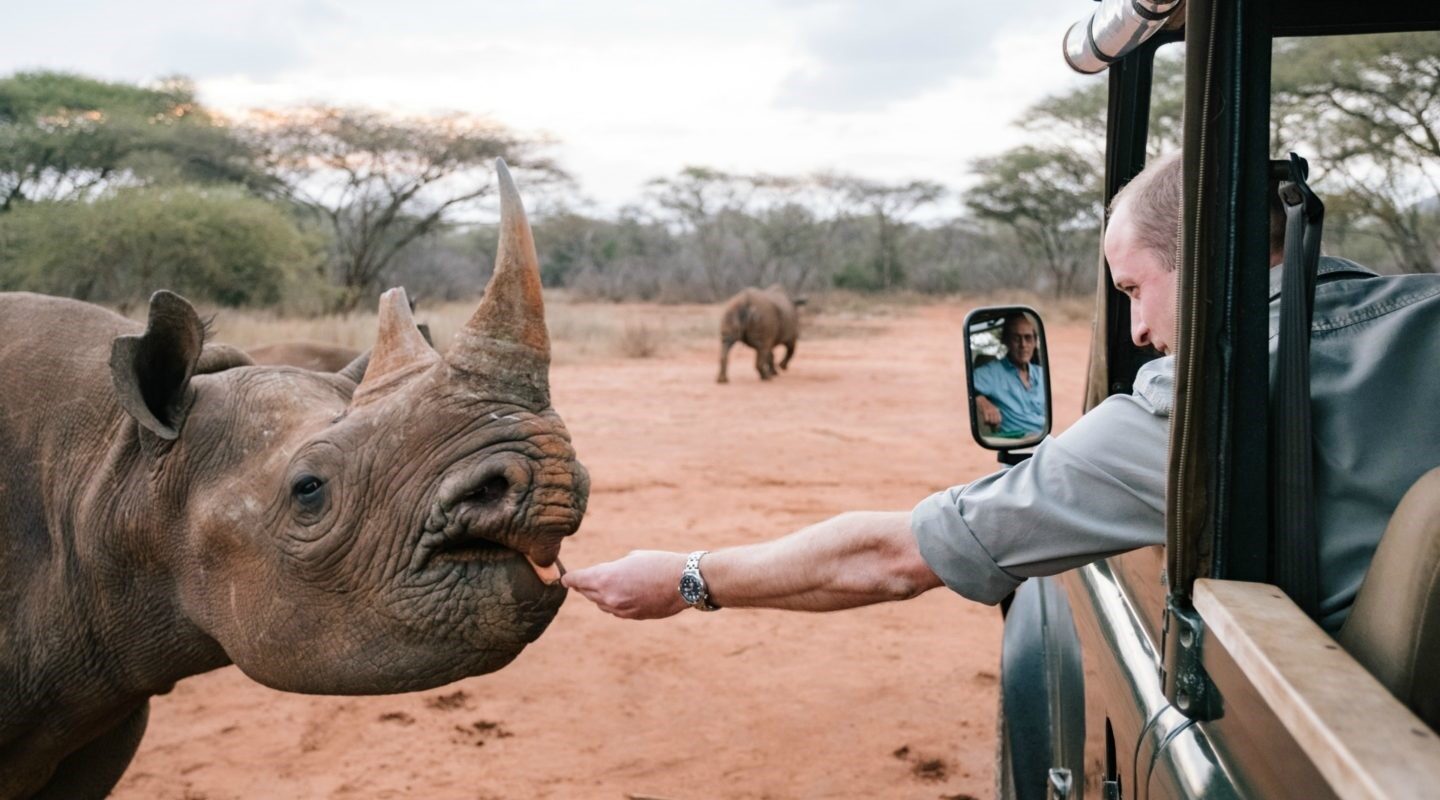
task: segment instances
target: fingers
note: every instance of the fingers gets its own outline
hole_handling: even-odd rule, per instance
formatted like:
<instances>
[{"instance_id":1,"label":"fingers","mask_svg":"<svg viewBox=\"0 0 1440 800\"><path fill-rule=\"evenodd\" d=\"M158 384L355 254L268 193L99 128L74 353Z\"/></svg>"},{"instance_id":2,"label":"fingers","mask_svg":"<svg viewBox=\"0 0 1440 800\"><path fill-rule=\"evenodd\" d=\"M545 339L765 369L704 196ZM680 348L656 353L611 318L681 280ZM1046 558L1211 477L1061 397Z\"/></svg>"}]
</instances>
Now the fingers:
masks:
<instances>
[{"instance_id":1,"label":"fingers","mask_svg":"<svg viewBox=\"0 0 1440 800\"><path fill-rule=\"evenodd\" d=\"M684 554L655 551L634 551L622 559L568 572L562 579L563 585L576 591L607 613L626 619L656 619L670 616L686 608L678 593L678 584L685 558Z\"/></svg>"},{"instance_id":2,"label":"fingers","mask_svg":"<svg viewBox=\"0 0 1440 800\"><path fill-rule=\"evenodd\" d=\"M997 407L984 396L977 396L975 404L983 423L989 426L998 426L1001 421L1001 416Z\"/></svg>"}]
</instances>

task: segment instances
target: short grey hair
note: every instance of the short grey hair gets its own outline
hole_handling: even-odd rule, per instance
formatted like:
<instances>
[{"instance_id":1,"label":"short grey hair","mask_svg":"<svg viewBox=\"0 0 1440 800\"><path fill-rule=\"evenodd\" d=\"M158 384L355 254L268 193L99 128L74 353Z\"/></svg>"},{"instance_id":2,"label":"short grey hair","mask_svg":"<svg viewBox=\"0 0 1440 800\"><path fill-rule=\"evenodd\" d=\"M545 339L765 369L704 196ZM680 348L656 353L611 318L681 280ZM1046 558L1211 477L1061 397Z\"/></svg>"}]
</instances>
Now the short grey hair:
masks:
<instances>
[{"instance_id":1,"label":"short grey hair","mask_svg":"<svg viewBox=\"0 0 1440 800\"><path fill-rule=\"evenodd\" d=\"M1167 272L1175 269L1178 250L1183 184L1183 161L1179 151L1157 157L1115 194L1110 205L1111 218L1123 207L1131 210L1132 223L1140 245L1156 255Z\"/></svg>"},{"instance_id":2,"label":"short grey hair","mask_svg":"<svg viewBox=\"0 0 1440 800\"><path fill-rule=\"evenodd\" d=\"M1123 206L1131 210L1135 232L1141 246L1155 254L1167 272L1175 269L1178 252L1183 188L1183 161L1181 152L1175 151L1155 158L1113 197L1110 204L1111 218ZM1269 210L1269 249L1272 256L1283 253L1286 219L1278 195L1278 182L1272 178L1267 183L1267 198Z\"/></svg>"},{"instance_id":3,"label":"short grey hair","mask_svg":"<svg viewBox=\"0 0 1440 800\"><path fill-rule=\"evenodd\" d=\"M1013 332L1020 322L1025 322L1031 324L1032 328L1035 327L1031 321L1029 315L1024 312L1012 312L1004 317L1001 333L1002 340L1006 338Z\"/></svg>"}]
</instances>

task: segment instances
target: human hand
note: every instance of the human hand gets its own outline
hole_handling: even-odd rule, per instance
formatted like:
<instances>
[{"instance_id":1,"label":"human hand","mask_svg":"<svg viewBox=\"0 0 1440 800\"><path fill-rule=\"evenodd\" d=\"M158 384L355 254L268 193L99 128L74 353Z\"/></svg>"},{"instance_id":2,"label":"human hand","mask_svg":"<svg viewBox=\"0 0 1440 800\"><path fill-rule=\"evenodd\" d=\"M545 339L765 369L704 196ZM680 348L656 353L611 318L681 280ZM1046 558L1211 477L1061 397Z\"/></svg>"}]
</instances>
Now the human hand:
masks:
<instances>
[{"instance_id":1,"label":"human hand","mask_svg":"<svg viewBox=\"0 0 1440 800\"><path fill-rule=\"evenodd\" d=\"M628 619L658 619L674 615L687 607L679 595L678 587L687 556L680 553L647 550L632 552L618 560L568 572L562 578L563 585L579 592L602 610L615 616Z\"/></svg>"},{"instance_id":2,"label":"human hand","mask_svg":"<svg viewBox=\"0 0 1440 800\"><path fill-rule=\"evenodd\" d=\"M1001 414L997 407L984 396L976 395L976 407L980 414L982 422L987 425L993 427L998 427L1001 423L1002 419Z\"/></svg>"}]
</instances>

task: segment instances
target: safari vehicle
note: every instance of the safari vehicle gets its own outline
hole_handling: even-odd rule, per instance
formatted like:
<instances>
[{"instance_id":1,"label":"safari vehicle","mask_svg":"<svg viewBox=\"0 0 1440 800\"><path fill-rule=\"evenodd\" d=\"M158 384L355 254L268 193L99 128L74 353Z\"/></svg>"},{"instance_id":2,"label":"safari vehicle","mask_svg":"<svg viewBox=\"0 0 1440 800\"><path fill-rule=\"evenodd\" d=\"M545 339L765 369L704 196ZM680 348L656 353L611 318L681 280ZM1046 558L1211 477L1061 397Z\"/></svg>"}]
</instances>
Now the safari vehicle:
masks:
<instances>
[{"instance_id":1,"label":"safari vehicle","mask_svg":"<svg viewBox=\"0 0 1440 800\"><path fill-rule=\"evenodd\" d=\"M1105 203L1144 166L1154 54L1164 44L1185 41L1186 116L1183 133L1186 219L1180 236L1176 410L1172 413L1165 546L1136 551L1022 586L1008 606L1004 636L997 784L1000 797L1103 798L1440 798L1440 741L1434 730L1440 687L1440 471L1430 471L1407 495L1387 530L1350 618L1336 638L1324 632L1281 587L1295 546L1276 532L1271 505L1284 502L1267 486L1286 458L1267 443L1288 421L1269 416L1268 293L1265 272L1253 266L1267 256L1267 179L1272 169L1268 126L1273 38L1440 29L1440 5L1433 3L1337 0L1104 0L1067 38L1067 59L1086 72L1108 69L1109 97L1105 176ZM1152 356L1130 342L1128 299L1113 289L1102 257L1085 409L1116 393L1129 393L1138 368ZM1019 455L977 434L976 440L1012 459Z\"/></svg>"}]
</instances>

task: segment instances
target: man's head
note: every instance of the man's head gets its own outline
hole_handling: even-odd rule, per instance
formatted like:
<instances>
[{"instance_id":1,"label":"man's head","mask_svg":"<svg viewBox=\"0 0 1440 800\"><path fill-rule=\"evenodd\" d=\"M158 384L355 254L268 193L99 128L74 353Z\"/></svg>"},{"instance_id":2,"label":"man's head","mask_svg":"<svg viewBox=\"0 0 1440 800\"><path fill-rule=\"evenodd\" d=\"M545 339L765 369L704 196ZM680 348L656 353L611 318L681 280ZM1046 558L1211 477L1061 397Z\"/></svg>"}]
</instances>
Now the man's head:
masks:
<instances>
[{"instance_id":1,"label":"man's head","mask_svg":"<svg viewBox=\"0 0 1440 800\"><path fill-rule=\"evenodd\" d=\"M1105 236L1104 249L1115 286L1131 299L1132 339L1137 346L1152 346L1169 355L1175 336L1175 317L1177 298L1175 275L1179 246L1183 182L1181 153L1175 152L1154 159L1113 197ZM1283 250L1285 220L1274 187L1268 191L1270 206L1269 225L1270 265L1278 264Z\"/></svg>"},{"instance_id":2,"label":"man's head","mask_svg":"<svg viewBox=\"0 0 1440 800\"><path fill-rule=\"evenodd\" d=\"M1018 367L1023 367L1029 364L1034 355L1037 344L1037 336L1034 324L1024 313L1018 312L1009 315L1005 318L1002 329L1002 342L1007 346L1007 357Z\"/></svg>"},{"instance_id":3,"label":"man's head","mask_svg":"<svg viewBox=\"0 0 1440 800\"><path fill-rule=\"evenodd\" d=\"M1131 299L1131 338L1137 346L1152 346L1163 353L1169 354L1175 334L1176 285L1175 274L1182 192L1182 161L1178 152L1154 160L1114 196L1105 236L1104 249L1115 287Z\"/></svg>"}]
</instances>

